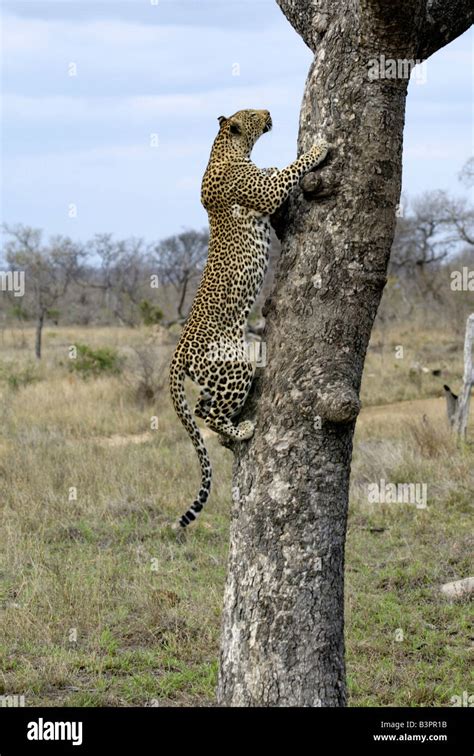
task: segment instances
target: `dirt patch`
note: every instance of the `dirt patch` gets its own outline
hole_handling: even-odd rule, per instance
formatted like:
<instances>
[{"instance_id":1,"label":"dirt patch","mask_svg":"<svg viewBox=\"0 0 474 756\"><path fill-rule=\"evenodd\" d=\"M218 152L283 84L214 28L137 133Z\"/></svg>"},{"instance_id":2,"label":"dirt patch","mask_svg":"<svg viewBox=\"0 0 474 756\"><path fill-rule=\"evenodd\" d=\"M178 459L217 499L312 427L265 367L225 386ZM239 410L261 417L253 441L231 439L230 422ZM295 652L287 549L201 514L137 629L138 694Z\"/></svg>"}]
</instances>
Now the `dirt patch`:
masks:
<instances>
[{"instance_id":1,"label":"dirt patch","mask_svg":"<svg viewBox=\"0 0 474 756\"><path fill-rule=\"evenodd\" d=\"M153 437L153 433L149 431L141 433L124 435L116 434L109 436L98 436L93 438L93 441L104 447L121 447L130 444L143 444L151 441ZM215 435L212 431L206 428L201 428L201 432L204 439L209 438Z\"/></svg>"},{"instance_id":2,"label":"dirt patch","mask_svg":"<svg viewBox=\"0 0 474 756\"><path fill-rule=\"evenodd\" d=\"M122 435L120 434L115 434L111 436L95 436L92 440L102 446L107 447L121 447L130 444L143 444L152 440L153 436L152 432L148 431L143 433Z\"/></svg>"},{"instance_id":3,"label":"dirt patch","mask_svg":"<svg viewBox=\"0 0 474 756\"><path fill-rule=\"evenodd\" d=\"M387 404L371 406L362 409L360 415L361 419L382 418L382 417L393 416L406 418L419 419L425 416L431 419L438 419L446 417L446 400L441 396L440 398L432 398L404 401Z\"/></svg>"}]
</instances>

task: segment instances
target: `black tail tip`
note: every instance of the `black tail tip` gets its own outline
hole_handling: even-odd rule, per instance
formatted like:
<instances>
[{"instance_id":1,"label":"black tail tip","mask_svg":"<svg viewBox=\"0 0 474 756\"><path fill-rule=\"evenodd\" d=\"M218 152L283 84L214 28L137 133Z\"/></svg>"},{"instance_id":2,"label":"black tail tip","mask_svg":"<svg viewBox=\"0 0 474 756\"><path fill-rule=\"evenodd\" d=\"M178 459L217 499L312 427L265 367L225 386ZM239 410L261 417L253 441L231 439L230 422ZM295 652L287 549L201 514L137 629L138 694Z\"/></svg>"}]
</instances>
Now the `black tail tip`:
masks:
<instances>
[{"instance_id":1,"label":"black tail tip","mask_svg":"<svg viewBox=\"0 0 474 756\"><path fill-rule=\"evenodd\" d=\"M196 515L191 511L193 510L189 510L180 518L179 523L182 528L183 528L187 527L190 523L196 519Z\"/></svg>"}]
</instances>

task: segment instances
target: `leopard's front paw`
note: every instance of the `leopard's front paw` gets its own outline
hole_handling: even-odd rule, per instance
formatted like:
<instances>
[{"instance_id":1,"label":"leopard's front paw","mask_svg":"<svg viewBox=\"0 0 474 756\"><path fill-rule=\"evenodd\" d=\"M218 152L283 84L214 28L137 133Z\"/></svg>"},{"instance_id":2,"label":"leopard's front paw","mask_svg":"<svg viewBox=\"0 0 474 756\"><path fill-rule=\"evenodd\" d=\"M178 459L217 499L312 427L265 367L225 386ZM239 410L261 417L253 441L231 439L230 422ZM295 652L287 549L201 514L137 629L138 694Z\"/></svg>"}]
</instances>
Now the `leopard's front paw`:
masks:
<instances>
[{"instance_id":1,"label":"leopard's front paw","mask_svg":"<svg viewBox=\"0 0 474 756\"><path fill-rule=\"evenodd\" d=\"M238 436L239 440L248 440L253 436L255 427L254 422L247 420L242 422L237 426Z\"/></svg>"},{"instance_id":2,"label":"leopard's front paw","mask_svg":"<svg viewBox=\"0 0 474 756\"><path fill-rule=\"evenodd\" d=\"M327 155L331 147L330 143L323 139L319 139L313 146L310 151L315 161L315 165L317 165L323 161Z\"/></svg>"}]
</instances>

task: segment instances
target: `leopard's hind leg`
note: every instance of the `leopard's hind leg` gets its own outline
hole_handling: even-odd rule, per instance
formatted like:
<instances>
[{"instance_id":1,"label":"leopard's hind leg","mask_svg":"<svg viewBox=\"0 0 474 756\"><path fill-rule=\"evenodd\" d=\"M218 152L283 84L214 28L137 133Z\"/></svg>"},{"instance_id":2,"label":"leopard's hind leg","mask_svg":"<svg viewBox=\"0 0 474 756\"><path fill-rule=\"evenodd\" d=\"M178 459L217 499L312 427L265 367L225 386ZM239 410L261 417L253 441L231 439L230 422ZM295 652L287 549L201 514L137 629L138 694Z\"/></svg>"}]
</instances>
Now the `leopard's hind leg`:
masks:
<instances>
[{"instance_id":1,"label":"leopard's hind leg","mask_svg":"<svg viewBox=\"0 0 474 756\"><path fill-rule=\"evenodd\" d=\"M203 388L197 401L195 406L194 413L198 418L204 419L208 416L211 406L212 395L207 388Z\"/></svg>"},{"instance_id":2,"label":"leopard's hind leg","mask_svg":"<svg viewBox=\"0 0 474 756\"><path fill-rule=\"evenodd\" d=\"M224 361L218 366L217 377L214 385L209 385L209 391L212 396L208 413L205 419L207 426L216 432L235 439L244 440L251 438L254 431L254 423L248 419L235 426L231 419L240 412L245 402L252 383L254 372L252 363L246 360L240 361Z\"/></svg>"}]
</instances>

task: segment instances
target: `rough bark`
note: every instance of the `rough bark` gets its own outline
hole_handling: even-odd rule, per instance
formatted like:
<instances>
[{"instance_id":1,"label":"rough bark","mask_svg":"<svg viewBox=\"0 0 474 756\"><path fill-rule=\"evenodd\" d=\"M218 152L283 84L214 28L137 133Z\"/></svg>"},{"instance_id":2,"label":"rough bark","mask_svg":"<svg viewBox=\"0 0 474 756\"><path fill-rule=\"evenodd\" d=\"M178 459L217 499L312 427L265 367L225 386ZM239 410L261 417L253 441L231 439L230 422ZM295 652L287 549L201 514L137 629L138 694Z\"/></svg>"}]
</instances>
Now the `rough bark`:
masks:
<instances>
[{"instance_id":1,"label":"rough bark","mask_svg":"<svg viewBox=\"0 0 474 756\"><path fill-rule=\"evenodd\" d=\"M474 337L474 314L471 314L467 320L466 327L464 350L464 366L463 383L457 405L457 409L454 426L456 432L460 438L465 439L467 430L471 392L474 381L473 360L472 360Z\"/></svg>"},{"instance_id":2,"label":"rough bark","mask_svg":"<svg viewBox=\"0 0 474 756\"><path fill-rule=\"evenodd\" d=\"M369 79L369 60L383 53L386 58L414 58L426 34L426 2L366 0L357 3L340 0L279 0L280 7L315 55L306 84L301 112L298 154L309 148L319 134L335 145L327 163L317 175L309 175L273 224L282 241L282 253L273 293L265 305L267 364L257 377L243 416L256 418L256 432L251 442L233 448L235 454L229 564L225 594L218 699L223 706L341 706L346 704L343 605L344 551L353 432L359 408L359 391L366 349L385 281L401 181L401 158L407 80L398 78ZM463 30L457 23L454 37Z\"/></svg>"},{"instance_id":3,"label":"rough bark","mask_svg":"<svg viewBox=\"0 0 474 756\"><path fill-rule=\"evenodd\" d=\"M448 386L444 386L447 403L448 420L453 430L459 438L464 440L466 436L469 413L471 390L474 383L473 355L474 333L474 313L467 318L466 326L464 348L464 364L463 381L459 396L454 395Z\"/></svg>"}]
</instances>

